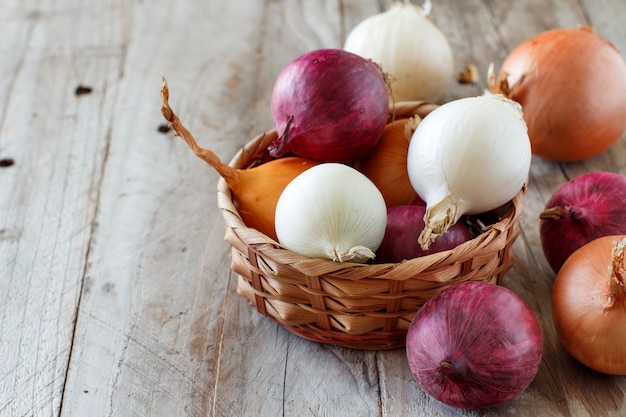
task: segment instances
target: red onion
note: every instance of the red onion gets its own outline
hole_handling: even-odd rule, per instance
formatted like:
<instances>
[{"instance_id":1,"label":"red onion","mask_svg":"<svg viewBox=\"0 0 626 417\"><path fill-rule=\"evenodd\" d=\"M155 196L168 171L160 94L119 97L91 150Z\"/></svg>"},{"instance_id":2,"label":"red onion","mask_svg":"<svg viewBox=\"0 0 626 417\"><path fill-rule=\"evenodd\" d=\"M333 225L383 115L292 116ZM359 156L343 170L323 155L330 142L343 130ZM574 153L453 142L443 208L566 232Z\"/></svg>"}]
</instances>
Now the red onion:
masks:
<instances>
[{"instance_id":1,"label":"red onion","mask_svg":"<svg viewBox=\"0 0 626 417\"><path fill-rule=\"evenodd\" d=\"M468 409L483 408L503 403L515 397L527 388L533 380L539 369L542 353L542 340L538 322L529 306L514 292L504 287L483 282L469 281L445 289L427 301L418 311L408 330L406 347L409 365L417 382L424 391L438 400L452 406Z\"/></svg>"},{"instance_id":2,"label":"red onion","mask_svg":"<svg viewBox=\"0 0 626 417\"><path fill-rule=\"evenodd\" d=\"M409 204L413 205L426 206L426 204L419 196L416 196L414 200Z\"/></svg>"},{"instance_id":3,"label":"red onion","mask_svg":"<svg viewBox=\"0 0 626 417\"><path fill-rule=\"evenodd\" d=\"M362 158L376 146L388 119L389 105L387 84L380 68L371 61L349 52L338 49L321 49L306 53L292 61L281 71L274 86L271 102L271 109L275 128L280 136L268 148L272 157L280 157L290 152L316 161L352 163Z\"/></svg>"},{"instance_id":4,"label":"red onion","mask_svg":"<svg viewBox=\"0 0 626 417\"><path fill-rule=\"evenodd\" d=\"M380 263L393 263L451 249L469 240L473 237L470 231L462 222L458 222L451 227L442 235L425 251L421 248L418 242L418 237L424 227L424 215L427 208L416 200L417 204L392 207L387 210L387 224L383 240L376 253L375 262Z\"/></svg>"},{"instance_id":5,"label":"red onion","mask_svg":"<svg viewBox=\"0 0 626 417\"><path fill-rule=\"evenodd\" d=\"M546 204L544 211L540 215L540 235L544 256L555 273L559 271L566 259L576 250L590 241L603 236L626 234L626 177L615 173L607 172L595 172L579 176L569 181L556 190Z\"/></svg>"}]
</instances>

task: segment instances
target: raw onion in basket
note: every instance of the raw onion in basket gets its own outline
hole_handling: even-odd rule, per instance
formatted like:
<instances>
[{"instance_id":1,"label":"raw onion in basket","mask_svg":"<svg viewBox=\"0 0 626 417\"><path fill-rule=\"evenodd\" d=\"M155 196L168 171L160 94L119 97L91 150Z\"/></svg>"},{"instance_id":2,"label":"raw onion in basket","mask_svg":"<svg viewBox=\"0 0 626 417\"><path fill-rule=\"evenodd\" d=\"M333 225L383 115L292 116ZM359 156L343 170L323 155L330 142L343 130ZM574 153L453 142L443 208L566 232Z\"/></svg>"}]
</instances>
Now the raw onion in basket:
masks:
<instances>
[{"instance_id":1,"label":"raw onion in basket","mask_svg":"<svg viewBox=\"0 0 626 417\"><path fill-rule=\"evenodd\" d=\"M274 85L271 100L271 110L275 128L279 136L268 148L272 157L280 157L290 153L321 162L339 162L352 163L362 158L376 146L388 119L389 104L386 80L379 66L372 62L352 53L338 49L322 49L309 52L293 60L281 71Z\"/></svg>"},{"instance_id":2,"label":"raw onion in basket","mask_svg":"<svg viewBox=\"0 0 626 417\"><path fill-rule=\"evenodd\" d=\"M425 250L464 214L477 214L492 210L511 200L525 184L529 173L531 158L530 142L519 104L501 95L485 95L460 99L443 104L425 117L417 127L409 144L407 167L410 180L418 195L426 202L425 227L419 237L420 246Z\"/></svg>"},{"instance_id":3,"label":"raw onion in basket","mask_svg":"<svg viewBox=\"0 0 626 417\"><path fill-rule=\"evenodd\" d=\"M375 263L395 263L434 253L452 249L465 242L472 239L473 235L467 226L461 222L454 224L431 245L428 250L423 250L418 243L417 238L424 227L425 206L416 204L391 207L388 210L386 231L382 242L376 253Z\"/></svg>"},{"instance_id":4,"label":"raw onion in basket","mask_svg":"<svg viewBox=\"0 0 626 417\"><path fill-rule=\"evenodd\" d=\"M163 116L169 121L172 128L188 145L195 154L214 168L225 181L231 191L234 203L238 212L245 224L276 240L276 236L274 224L276 203L284 189L296 176L319 163L304 158L292 157L273 160L249 169L235 169L221 162L218 156L210 150L200 147L193 136L185 127L169 105L169 91L166 80L164 78L161 92Z\"/></svg>"},{"instance_id":5,"label":"raw onion in basket","mask_svg":"<svg viewBox=\"0 0 626 417\"><path fill-rule=\"evenodd\" d=\"M412 118L403 118L393 121L386 125L381 138L374 150L355 164L356 168L371 180L380 190L388 207L392 207L409 204L418 197L410 182L407 170L407 156L410 139L421 118L416 116Z\"/></svg>"},{"instance_id":6,"label":"raw onion in basket","mask_svg":"<svg viewBox=\"0 0 626 417\"><path fill-rule=\"evenodd\" d=\"M372 182L352 167L339 163L323 163L305 171L288 184L278 200L276 211L275 225L279 243L291 251L310 258L319 258L342 262L357 262L362 263L372 259L383 238L385 231L387 211L384 200L380 192Z\"/></svg>"}]
</instances>

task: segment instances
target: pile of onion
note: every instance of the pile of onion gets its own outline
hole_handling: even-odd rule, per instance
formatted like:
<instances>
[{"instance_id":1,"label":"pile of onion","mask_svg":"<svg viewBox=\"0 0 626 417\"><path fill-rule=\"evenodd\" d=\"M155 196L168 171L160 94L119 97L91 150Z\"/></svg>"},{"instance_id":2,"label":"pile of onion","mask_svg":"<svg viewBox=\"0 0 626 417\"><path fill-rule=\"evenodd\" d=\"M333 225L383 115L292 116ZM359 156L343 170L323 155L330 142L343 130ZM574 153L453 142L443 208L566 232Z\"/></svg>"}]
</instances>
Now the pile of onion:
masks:
<instances>
[{"instance_id":1,"label":"pile of onion","mask_svg":"<svg viewBox=\"0 0 626 417\"><path fill-rule=\"evenodd\" d=\"M555 328L562 344L569 353L586 366L598 372L617 375L626 375L626 305L626 265L624 261L624 250L626 246L626 235L600 237L590 242L575 251L565 262L557 275L552 291L552 309Z\"/></svg>"},{"instance_id":2,"label":"pile of onion","mask_svg":"<svg viewBox=\"0 0 626 417\"><path fill-rule=\"evenodd\" d=\"M588 159L606 150L621 137L626 128L626 63L615 47L589 27L580 27L573 29L562 28L546 31L530 38L518 45L504 60L497 80L491 78L490 87L493 92L503 93L521 104L528 127L533 153L547 160L564 162Z\"/></svg>"},{"instance_id":3,"label":"pile of onion","mask_svg":"<svg viewBox=\"0 0 626 417\"><path fill-rule=\"evenodd\" d=\"M579 176L567 182L555 191L546 204L544 209L540 214L540 236L544 256L556 274L568 257L576 250L590 241L603 236L611 235L626 234L626 177L616 173L606 172L594 172Z\"/></svg>"},{"instance_id":4,"label":"pile of onion","mask_svg":"<svg viewBox=\"0 0 626 417\"><path fill-rule=\"evenodd\" d=\"M468 281L445 289L427 301L418 311L409 328L406 347L408 362L416 381L424 391L438 400L452 406L468 409L483 408L503 403L515 397L528 387L538 372L542 355L542 339L539 325L531 309L516 293L502 286L481 282Z\"/></svg>"}]
</instances>

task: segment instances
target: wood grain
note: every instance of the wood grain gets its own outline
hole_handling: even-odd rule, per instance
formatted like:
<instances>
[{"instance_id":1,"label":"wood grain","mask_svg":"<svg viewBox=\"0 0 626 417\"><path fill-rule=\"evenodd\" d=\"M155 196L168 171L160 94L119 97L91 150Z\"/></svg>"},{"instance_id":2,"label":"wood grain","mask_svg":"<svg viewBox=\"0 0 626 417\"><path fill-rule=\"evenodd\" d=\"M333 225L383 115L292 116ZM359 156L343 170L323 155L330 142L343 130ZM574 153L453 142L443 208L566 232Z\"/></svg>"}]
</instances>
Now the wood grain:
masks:
<instances>
[{"instance_id":1,"label":"wood grain","mask_svg":"<svg viewBox=\"0 0 626 417\"><path fill-rule=\"evenodd\" d=\"M438 403L417 387L402 351L364 352L304 341L257 314L237 295L216 197L217 174L169 133L160 133L159 92L162 76L169 81L172 107L200 142L226 160L255 135L272 127L269 106L274 79L287 62L310 49L341 46L348 32L363 19L388 7L390 0L263 0L152 2L102 0L96 3L6 0L0 4L0 159L11 158L15 165L0 168L0 416L490 416L618 416L626 414L626 378L596 374L576 362L563 350L553 330L549 294L554 277L541 252L537 217L550 195L568 179L589 171L606 170L625 174L626 138L598 157L580 163L556 164L533 157L521 234L514 246L516 264L502 282L525 299L539 318L544 339L544 358L537 378L525 392L505 405L478 411L463 411ZM489 63L499 64L519 42L547 28L592 25L626 56L626 4L621 0L433 0L433 19L451 41L457 71L475 63L481 77L476 85L451 84L441 102L483 93ZM80 85L92 88L89 94L74 95Z\"/></svg>"}]
</instances>

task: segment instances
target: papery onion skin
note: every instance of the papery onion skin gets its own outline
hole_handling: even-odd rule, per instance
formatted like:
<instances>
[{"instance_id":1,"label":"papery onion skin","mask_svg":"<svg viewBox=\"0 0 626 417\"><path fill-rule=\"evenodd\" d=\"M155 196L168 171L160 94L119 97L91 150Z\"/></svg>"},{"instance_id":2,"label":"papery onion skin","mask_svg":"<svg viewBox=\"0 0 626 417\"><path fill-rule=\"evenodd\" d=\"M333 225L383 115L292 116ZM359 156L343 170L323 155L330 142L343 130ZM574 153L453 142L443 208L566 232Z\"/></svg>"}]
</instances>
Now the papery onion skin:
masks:
<instances>
[{"instance_id":1,"label":"papery onion skin","mask_svg":"<svg viewBox=\"0 0 626 417\"><path fill-rule=\"evenodd\" d=\"M542 341L540 327L531 309L516 293L504 287L484 282L469 281L444 289L426 302L418 311L407 333L407 357L412 373L421 388L436 399L449 405L466 409L475 409L489 407L509 401L527 388L533 380L539 369L542 355Z\"/></svg>"},{"instance_id":2,"label":"papery onion skin","mask_svg":"<svg viewBox=\"0 0 626 417\"><path fill-rule=\"evenodd\" d=\"M569 256L576 250L592 240L603 236L612 235L626 234L626 177L616 173L599 171L581 175L567 182L557 189L547 202L544 209L540 215L540 237L544 256L553 270L556 274Z\"/></svg>"},{"instance_id":3,"label":"papery onion skin","mask_svg":"<svg viewBox=\"0 0 626 417\"><path fill-rule=\"evenodd\" d=\"M279 243L290 251L310 258L327 259L339 262L367 262L373 258L384 236L387 211L384 200L380 192L369 179L352 167L339 163L323 163L305 171L288 184L278 200L275 215L275 226Z\"/></svg>"},{"instance_id":4,"label":"papery onion skin","mask_svg":"<svg viewBox=\"0 0 626 417\"><path fill-rule=\"evenodd\" d=\"M626 63L615 47L589 27L563 28L545 31L522 42L507 56L502 65L499 78L492 90L496 92L502 92L521 104L527 124L534 154L551 161L568 162L584 160L597 155L606 150L620 138L626 128ZM523 77L522 81L515 85Z\"/></svg>"},{"instance_id":5,"label":"papery onion skin","mask_svg":"<svg viewBox=\"0 0 626 417\"><path fill-rule=\"evenodd\" d=\"M369 153L377 144L388 119L389 105L387 85L381 70L376 64L359 56L340 49L319 49L304 54L287 64L278 76L273 89L271 100L271 110L274 126L280 136L267 147L272 157L281 157L290 152L302 157L322 162L334 162L353 163Z\"/></svg>"},{"instance_id":6,"label":"papery onion skin","mask_svg":"<svg viewBox=\"0 0 626 417\"><path fill-rule=\"evenodd\" d=\"M447 39L441 30L432 23L418 6L405 2L395 2L387 11L367 18L350 31L344 44L344 49L379 63L383 70L391 75L392 81L390 85L394 101L424 100L433 102L439 99L453 79L453 53Z\"/></svg>"},{"instance_id":7,"label":"papery onion skin","mask_svg":"<svg viewBox=\"0 0 626 417\"><path fill-rule=\"evenodd\" d=\"M392 207L409 204L418 197L409 179L406 163L410 139L419 121L414 118L404 118L393 121L386 125L378 144L370 153L356 163L355 167L372 181L380 190L388 207Z\"/></svg>"},{"instance_id":8,"label":"papery onion skin","mask_svg":"<svg viewBox=\"0 0 626 417\"><path fill-rule=\"evenodd\" d=\"M615 257L616 245L621 242L626 245L626 235L604 236L594 240L575 251L565 262L557 275L552 290L552 313L556 331L563 346L573 357L586 366L601 373L616 375L626 375L626 300L624 287L626 276L624 268L623 251L621 259ZM612 274L611 269L615 270L616 275Z\"/></svg>"},{"instance_id":9,"label":"papery onion skin","mask_svg":"<svg viewBox=\"0 0 626 417\"><path fill-rule=\"evenodd\" d=\"M465 242L472 239L473 235L463 223L459 222L452 226L433 244L425 251L418 245L417 238L424 227L423 218L426 210L424 205L416 204L390 207L387 212L387 225L384 238L376 253L375 263L396 263L430 254L452 249Z\"/></svg>"}]
</instances>

